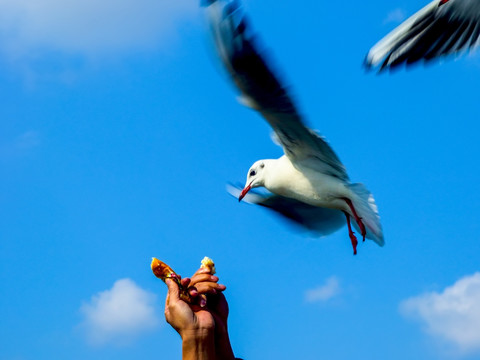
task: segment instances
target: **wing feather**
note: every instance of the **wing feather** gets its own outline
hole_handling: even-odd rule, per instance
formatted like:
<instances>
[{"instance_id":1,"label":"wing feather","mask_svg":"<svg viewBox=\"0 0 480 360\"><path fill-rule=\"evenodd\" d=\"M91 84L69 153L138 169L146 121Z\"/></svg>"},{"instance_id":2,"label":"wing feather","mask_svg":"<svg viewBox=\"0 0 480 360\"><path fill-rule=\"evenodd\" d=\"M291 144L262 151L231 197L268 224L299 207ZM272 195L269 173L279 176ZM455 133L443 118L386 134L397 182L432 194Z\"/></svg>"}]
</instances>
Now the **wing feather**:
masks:
<instances>
[{"instance_id":1,"label":"wing feather","mask_svg":"<svg viewBox=\"0 0 480 360\"><path fill-rule=\"evenodd\" d=\"M245 197L243 201L261 206L270 210L291 222L320 236L326 236L336 231L345 225L345 216L340 210L317 207L298 201L294 199L272 194L266 194L251 190ZM241 187L228 184L227 191L236 198L240 195Z\"/></svg>"},{"instance_id":2,"label":"wing feather","mask_svg":"<svg viewBox=\"0 0 480 360\"><path fill-rule=\"evenodd\" d=\"M267 121L273 129L286 154L294 164L300 164L304 166L313 167L317 170L348 181L348 176L344 167L333 150L324 139L306 127L290 93L290 90L286 87L265 51L262 51L258 37L252 31L247 18L239 6L238 1L226 0L211 0L207 9L210 24L218 53L224 65L236 86L241 93L242 103L246 104L259 112Z\"/></svg>"},{"instance_id":3,"label":"wing feather","mask_svg":"<svg viewBox=\"0 0 480 360\"><path fill-rule=\"evenodd\" d=\"M475 48L479 42L480 32L479 28L480 20L480 0L450 0L446 2L434 0L400 25L372 47L366 57L365 63L367 67L375 67L379 66L379 70L391 69L404 64L410 65L422 61L428 61L466 50Z\"/></svg>"}]
</instances>

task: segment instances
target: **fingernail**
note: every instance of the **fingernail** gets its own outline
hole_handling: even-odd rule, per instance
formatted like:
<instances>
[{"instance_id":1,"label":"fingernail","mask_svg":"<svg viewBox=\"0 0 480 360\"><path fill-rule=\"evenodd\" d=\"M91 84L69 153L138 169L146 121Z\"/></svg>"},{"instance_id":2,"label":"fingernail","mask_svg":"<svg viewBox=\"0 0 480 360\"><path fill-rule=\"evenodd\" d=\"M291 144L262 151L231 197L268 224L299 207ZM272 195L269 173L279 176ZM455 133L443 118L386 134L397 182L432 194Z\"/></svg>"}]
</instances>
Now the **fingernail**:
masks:
<instances>
[{"instance_id":1,"label":"fingernail","mask_svg":"<svg viewBox=\"0 0 480 360\"><path fill-rule=\"evenodd\" d=\"M215 282L219 280L220 279L216 276L211 276L210 279Z\"/></svg>"},{"instance_id":2,"label":"fingernail","mask_svg":"<svg viewBox=\"0 0 480 360\"><path fill-rule=\"evenodd\" d=\"M202 308L206 306L206 299L203 297L201 297L200 300L200 307L202 307Z\"/></svg>"}]
</instances>

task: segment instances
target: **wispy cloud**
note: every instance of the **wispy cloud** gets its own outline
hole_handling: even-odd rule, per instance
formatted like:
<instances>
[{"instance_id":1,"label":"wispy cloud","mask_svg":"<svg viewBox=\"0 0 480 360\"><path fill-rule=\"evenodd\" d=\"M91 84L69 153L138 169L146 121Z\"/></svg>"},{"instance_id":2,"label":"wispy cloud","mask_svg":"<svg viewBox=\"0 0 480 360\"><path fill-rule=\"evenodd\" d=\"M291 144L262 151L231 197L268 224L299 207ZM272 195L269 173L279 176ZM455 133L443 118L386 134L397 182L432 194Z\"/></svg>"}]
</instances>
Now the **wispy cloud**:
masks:
<instances>
[{"instance_id":1,"label":"wispy cloud","mask_svg":"<svg viewBox=\"0 0 480 360\"><path fill-rule=\"evenodd\" d=\"M339 294L341 290L338 278L333 275L326 280L325 284L313 289L307 290L305 294L305 300L308 302L325 302L331 299Z\"/></svg>"},{"instance_id":2,"label":"wispy cloud","mask_svg":"<svg viewBox=\"0 0 480 360\"><path fill-rule=\"evenodd\" d=\"M386 17L384 18L383 23L384 24L395 23L399 23L406 19L406 11L400 8L396 8L388 13Z\"/></svg>"},{"instance_id":3,"label":"wispy cloud","mask_svg":"<svg viewBox=\"0 0 480 360\"><path fill-rule=\"evenodd\" d=\"M40 145L41 139L40 134L36 131L30 130L21 134L12 140L4 143L0 145L0 159L9 159L16 158L19 156L25 155L27 153L32 149Z\"/></svg>"},{"instance_id":4,"label":"wispy cloud","mask_svg":"<svg viewBox=\"0 0 480 360\"><path fill-rule=\"evenodd\" d=\"M15 139L13 146L18 149L21 150L29 149L38 146L40 143L40 137L38 132L34 131L27 131Z\"/></svg>"},{"instance_id":5,"label":"wispy cloud","mask_svg":"<svg viewBox=\"0 0 480 360\"><path fill-rule=\"evenodd\" d=\"M94 345L101 345L107 343L113 343L120 344L131 341L141 333L153 329L160 323L154 307L155 295L141 288L129 279L122 279L115 282L112 288L99 293L93 296L90 302L82 305L80 310L84 317L84 321L80 326L84 332L89 342Z\"/></svg>"},{"instance_id":6,"label":"wispy cloud","mask_svg":"<svg viewBox=\"0 0 480 360\"><path fill-rule=\"evenodd\" d=\"M420 321L424 326L424 330L431 335L447 341L454 345L457 349L463 352L473 352L480 351L480 272L475 273L475 274L461 278L451 286L444 289L442 293L432 292L425 293L408 299L402 302L400 306L401 312L406 315L412 316Z\"/></svg>"},{"instance_id":7,"label":"wispy cloud","mask_svg":"<svg viewBox=\"0 0 480 360\"><path fill-rule=\"evenodd\" d=\"M40 1L22 0L1 0L0 5L0 50L11 57L21 57L26 56L37 57L42 50L67 53L94 57L98 55L156 48L175 37L179 24L189 20L198 9L198 3L193 0L172 1L168 0L125 0L121 1L111 0L44 0Z\"/></svg>"}]
</instances>

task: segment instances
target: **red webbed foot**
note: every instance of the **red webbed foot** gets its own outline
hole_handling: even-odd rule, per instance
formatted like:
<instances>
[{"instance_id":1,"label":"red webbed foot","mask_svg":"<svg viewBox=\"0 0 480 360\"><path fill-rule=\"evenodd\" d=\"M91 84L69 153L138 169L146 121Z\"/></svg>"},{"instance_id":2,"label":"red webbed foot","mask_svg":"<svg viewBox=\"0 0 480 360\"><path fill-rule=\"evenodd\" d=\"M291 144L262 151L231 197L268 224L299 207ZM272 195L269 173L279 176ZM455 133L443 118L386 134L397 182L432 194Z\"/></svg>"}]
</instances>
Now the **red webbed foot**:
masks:
<instances>
[{"instance_id":1,"label":"red webbed foot","mask_svg":"<svg viewBox=\"0 0 480 360\"><path fill-rule=\"evenodd\" d=\"M363 239L361 240L365 241L366 231L365 225L363 224L362 219L363 218L359 217L351 200L347 198L342 198L344 199L351 210L356 222L358 225L360 229L361 233Z\"/></svg>"},{"instance_id":2,"label":"red webbed foot","mask_svg":"<svg viewBox=\"0 0 480 360\"><path fill-rule=\"evenodd\" d=\"M346 212L344 212L344 213L346 217L349 234L349 235L352 245L355 256L357 253L357 247L358 243L357 239L352 230L350 220L350 215Z\"/></svg>"}]
</instances>

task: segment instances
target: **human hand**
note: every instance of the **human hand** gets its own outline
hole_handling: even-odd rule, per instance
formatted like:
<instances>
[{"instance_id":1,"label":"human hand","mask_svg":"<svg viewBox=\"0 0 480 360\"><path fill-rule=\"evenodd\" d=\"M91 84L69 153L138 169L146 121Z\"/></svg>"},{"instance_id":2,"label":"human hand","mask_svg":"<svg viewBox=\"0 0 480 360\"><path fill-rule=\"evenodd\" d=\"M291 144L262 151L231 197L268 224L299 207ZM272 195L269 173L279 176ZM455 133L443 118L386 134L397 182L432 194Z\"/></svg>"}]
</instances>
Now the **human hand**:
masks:
<instances>
[{"instance_id":1,"label":"human hand","mask_svg":"<svg viewBox=\"0 0 480 360\"><path fill-rule=\"evenodd\" d=\"M228 360L235 359L229 338L227 322L229 311L229 307L223 292L226 287L217 283L218 278L212 274L210 268L201 267L192 277L189 286L189 293L192 298L196 299L199 304L209 311L213 318L215 323L215 347L216 359Z\"/></svg>"},{"instance_id":2,"label":"human hand","mask_svg":"<svg viewBox=\"0 0 480 360\"><path fill-rule=\"evenodd\" d=\"M190 295L201 307L205 307L212 315L215 321L215 331L218 335L227 333L227 320L229 312L228 304L224 295L223 292L226 288L223 284L218 284L218 277L214 276L209 268L201 267L192 277L190 280L188 290Z\"/></svg>"},{"instance_id":3,"label":"human hand","mask_svg":"<svg viewBox=\"0 0 480 360\"><path fill-rule=\"evenodd\" d=\"M227 329L228 305L222 292L227 288L223 285L218 284L218 277L212 274L210 269L202 267L191 277L180 280L181 287L187 290L192 300L189 304L180 298L180 289L176 282L170 279L165 280L169 290L167 297L165 309L166 320L181 336L183 340L183 359L199 358L206 355L205 359L211 359L213 355L217 359L227 360L234 359L233 352L230 343Z\"/></svg>"},{"instance_id":4,"label":"human hand","mask_svg":"<svg viewBox=\"0 0 480 360\"><path fill-rule=\"evenodd\" d=\"M182 338L189 337L204 337L213 333L215 326L214 318L207 310L196 304L189 304L180 298L180 289L177 283L171 279L166 279L165 282L168 288L168 292L165 307L165 316L168 323L179 333ZM187 288L190 282L190 278L185 278L180 281L182 288Z\"/></svg>"},{"instance_id":5,"label":"human hand","mask_svg":"<svg viewBox=\"0 0 480 360\"><path fill-rule=\"evenodd\" d=\"M165 308L165 316L168 323L179 333L182 338L182 360L208 360L215 359L216 354L215 349L215 340L214 336L215 322L213 317L210 312L197 305L193 305L186 302L180 298L180 289L178 284L170 278L165 280L168 287L168 291ZM190 278L180 280L181 288L186 288L190 282Z\"/></svg>"}]
</instances>

